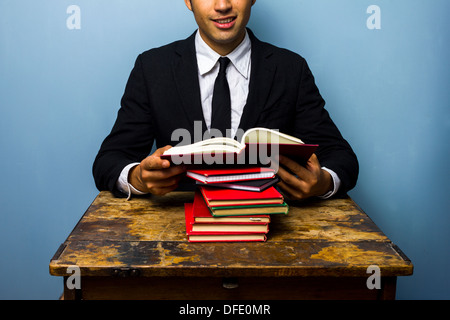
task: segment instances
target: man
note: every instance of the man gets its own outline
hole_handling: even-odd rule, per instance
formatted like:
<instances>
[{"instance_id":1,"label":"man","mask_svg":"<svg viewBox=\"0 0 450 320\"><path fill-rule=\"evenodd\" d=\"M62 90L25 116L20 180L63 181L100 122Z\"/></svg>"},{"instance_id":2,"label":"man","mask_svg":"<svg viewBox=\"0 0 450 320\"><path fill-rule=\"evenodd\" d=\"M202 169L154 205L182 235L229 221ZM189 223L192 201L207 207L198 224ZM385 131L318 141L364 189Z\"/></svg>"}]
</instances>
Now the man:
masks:
<instances>
[{"instance_id":1,"label":"man","mask_svg":"<svg viewBox=\"0 0 450 320\"><path fill-rule=\"evenodd\" d=\"M259 41L246 26L250 18L251 9L256 0L185 0L186 7L192 11L199 29L187 39L145 52L138 57L127 84L115 125L103 143L94 163L93 172L98 190L112 190L116 195L147 194L163 195L176 189L186 169L183 165L175 166L160 158L161 154L172 145L171 136L175 129L186 128L194 137L194 121L201 121L203 133L224 124L235 134L238 128L246 130L252 127L268 127L298 137L307 143L320 144L317 150L304 167L280 154L278 175L281 179L279 186L286 195L294 199L302 199L315 196L327 198L337 193L344 194L355 186L358 173L358 161L350 146L343 138L324 108L324 103L305 60L297 54ZM215 92L215 80L225 73L231 109L217 117L219 108ZM158 149L148 157L155 139Z\"/></svg>"}]
</instances>

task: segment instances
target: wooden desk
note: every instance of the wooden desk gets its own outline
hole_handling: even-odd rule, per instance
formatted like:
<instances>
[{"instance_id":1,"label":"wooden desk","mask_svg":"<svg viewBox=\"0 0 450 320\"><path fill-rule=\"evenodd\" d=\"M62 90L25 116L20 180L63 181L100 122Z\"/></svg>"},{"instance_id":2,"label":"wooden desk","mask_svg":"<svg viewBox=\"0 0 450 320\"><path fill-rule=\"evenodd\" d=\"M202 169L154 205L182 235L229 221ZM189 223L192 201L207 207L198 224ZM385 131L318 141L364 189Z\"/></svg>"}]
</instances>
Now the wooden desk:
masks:
<instances>
[{"instance_id":1,"label":"wooden desk","mask_svg":"<svg viewBox=\"0 0 450 320\"><path fill-rule=\"evenodd\" d=\"M413 271L412 263L379 229L372 221L350 198L320 201L290 202L289 215L273 215L267 242L253 243L248 242L232 243L188 243L185 233L184 202L193 202L193 193L174 193L161 197L135 198L130 201L115 198L108 192L101 192L50 261L50 275L64 277L64 299L213 299L395 299L396 277L411 275ZM381 271L381 289L368 289L366 283L369 276L366 269L371 265L377 265ZM73 265L79 266L81 274L81 290L68 290L65 279L73 273L66 268Z\"/></svg>"}]
</instances>

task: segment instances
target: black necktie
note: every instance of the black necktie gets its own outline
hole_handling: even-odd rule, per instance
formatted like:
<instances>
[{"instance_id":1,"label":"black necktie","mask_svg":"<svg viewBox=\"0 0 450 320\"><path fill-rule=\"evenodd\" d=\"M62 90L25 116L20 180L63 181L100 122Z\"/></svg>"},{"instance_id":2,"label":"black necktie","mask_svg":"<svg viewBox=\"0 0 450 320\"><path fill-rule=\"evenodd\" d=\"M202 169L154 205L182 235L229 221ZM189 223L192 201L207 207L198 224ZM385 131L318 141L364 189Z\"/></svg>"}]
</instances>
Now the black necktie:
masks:
<instances>
[{"instance_id":1,"label":"black necktie","mask_svg":"<svg viewBox=\"0 0 450 320\"><path fill-rule=\"evenodd\" d=\"M219 129L224 137L226 136L226 129L231 129L231 105L230 92L228 84L226 77L226 70L229 63L230 59L222 56L219 60L220 66L219 73L215 81L212 102L212 107L211 128Z\"/></svg>"}]
</instances>

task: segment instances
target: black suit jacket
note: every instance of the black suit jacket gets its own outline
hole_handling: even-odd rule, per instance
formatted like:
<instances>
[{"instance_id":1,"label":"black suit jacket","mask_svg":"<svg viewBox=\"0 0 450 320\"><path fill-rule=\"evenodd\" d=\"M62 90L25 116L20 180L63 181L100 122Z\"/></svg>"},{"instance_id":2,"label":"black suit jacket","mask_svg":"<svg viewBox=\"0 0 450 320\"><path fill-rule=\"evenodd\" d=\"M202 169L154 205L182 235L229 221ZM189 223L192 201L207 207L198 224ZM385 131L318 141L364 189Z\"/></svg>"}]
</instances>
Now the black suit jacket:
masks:
<instances>
[{"instance_id":1,"label":"black suit jacket","mask_svg":"<svg viewBox=\"0 0 450 320\"><path fill-rule=\"evenodd\" d=\"M97 188L101 190L117 191L115 185L122 169L131 162L139 162L148 156L155 140L158 148L167 145L176 145L179 141L171 141L171 134L175 129L186 128L194 138L194 121L202 121L203 133L207 130L202 111L195 46L195 33L189 38L158 48L147 51L139 55L127 83L117 118L111 132L104 141L94 162L93 173ZM341 179L341 195L355 186L358 174L358 161L349 144L344 139L324 108L325 103L315 84L314 78L305 60L297 54L260 41L248 29L252 47L251 61L252 65L248 99L241 118L240 126L244 131L255 126L278 129L282 132L298 137L306 143L319 144L317 155L321 165L333 170Z\"/></svg>"}]
</instances>

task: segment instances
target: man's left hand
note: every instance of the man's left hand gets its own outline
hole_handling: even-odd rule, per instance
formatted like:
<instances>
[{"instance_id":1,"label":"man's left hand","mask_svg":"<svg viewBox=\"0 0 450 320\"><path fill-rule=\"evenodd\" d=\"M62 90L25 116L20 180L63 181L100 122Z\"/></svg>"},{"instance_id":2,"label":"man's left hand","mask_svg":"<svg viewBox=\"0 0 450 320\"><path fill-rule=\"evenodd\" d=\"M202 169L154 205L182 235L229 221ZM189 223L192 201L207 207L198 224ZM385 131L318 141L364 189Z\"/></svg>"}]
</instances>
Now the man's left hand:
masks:
<instances>
[{"instance_id":1,"label":"man's left hand","mask_svg":"<svg viewBox=\"0 0 450 320\"><path fill-rule=\"evenodd\" d=\"M322 169L317 157L314 153L307 162L305 166L301 165L287 157L280 155L279 158L279 164L278 175L281 180L278 185L291 199L296 200L304 199L315 196L321 196L333 190L334 186L332 177L327 171Z\"/></svg>"}]
</instances>

